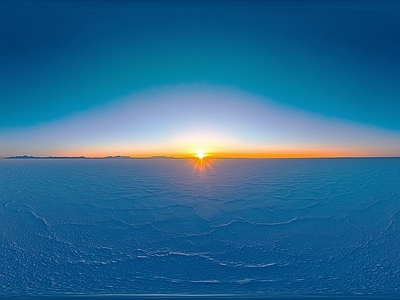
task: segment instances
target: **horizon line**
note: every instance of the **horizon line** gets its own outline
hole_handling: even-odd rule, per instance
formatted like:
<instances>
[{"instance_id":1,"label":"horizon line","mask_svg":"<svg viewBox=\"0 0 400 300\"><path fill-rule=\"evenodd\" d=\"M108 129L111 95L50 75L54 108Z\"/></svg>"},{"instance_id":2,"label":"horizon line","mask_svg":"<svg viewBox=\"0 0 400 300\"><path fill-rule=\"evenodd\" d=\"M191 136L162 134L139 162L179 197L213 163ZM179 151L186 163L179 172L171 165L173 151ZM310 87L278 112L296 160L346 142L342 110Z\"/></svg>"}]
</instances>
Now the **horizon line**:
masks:
<instances>
[{"instance_id":1,"label":"horizon line","mask_svg":"<svg viewBox=\"0 0 400 300\"><path fill-rule=\"evenodd\" d=\"M0 157L0 159L199 159L194 155L181 155L177 156L165 155L139 156L121 155L111 156L52 156L44 156L22 155L17 155L15 156L8 156ZM388 156L380 155L349 155L327 156L294 156L296 155L288 156L283 155L281 156L216 156L208 155L202 159L208 160L221 159L326 159L333 158L331 159L346 158L400 158L400 155L386 155Z\"/></svg>"}]
</instances>

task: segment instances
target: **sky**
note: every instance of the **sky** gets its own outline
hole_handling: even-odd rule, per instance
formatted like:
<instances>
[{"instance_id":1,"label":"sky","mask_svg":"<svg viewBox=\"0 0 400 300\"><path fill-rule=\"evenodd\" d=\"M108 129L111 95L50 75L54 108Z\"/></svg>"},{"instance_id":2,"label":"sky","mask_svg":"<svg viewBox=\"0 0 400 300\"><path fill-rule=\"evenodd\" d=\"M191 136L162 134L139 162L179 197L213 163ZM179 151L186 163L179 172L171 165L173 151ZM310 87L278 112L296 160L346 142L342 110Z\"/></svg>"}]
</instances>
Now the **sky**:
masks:
<instances>
[{"instance_id":1,"label":"sky","mask_svg":"<svg viewBox=\"0 0 400 300\"><path fill-rule=\"evenodd\" d=\"M0 1L0 157L17 155L54 156L91 156L125 155L143 157L158 155L186 157L201 149L213 157L305 157L358 156L400 156L400 18L400 1L121 1Z\"/></svg>"}]
</instances>

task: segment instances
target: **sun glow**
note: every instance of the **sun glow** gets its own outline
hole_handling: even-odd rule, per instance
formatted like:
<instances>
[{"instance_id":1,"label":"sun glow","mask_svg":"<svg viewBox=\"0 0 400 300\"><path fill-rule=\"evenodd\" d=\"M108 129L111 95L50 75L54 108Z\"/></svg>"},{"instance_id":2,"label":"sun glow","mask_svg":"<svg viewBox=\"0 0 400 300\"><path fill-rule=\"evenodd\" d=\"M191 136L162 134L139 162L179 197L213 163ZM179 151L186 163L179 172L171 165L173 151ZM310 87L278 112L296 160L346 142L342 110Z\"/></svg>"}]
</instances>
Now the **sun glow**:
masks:
<instances>
[{"instance_id":1,"label":"sun glow","mask_svg":"<svg viewBox=\"0 0 400 300\"><path fill-rule=\"evenodd\" d=\"M205 157L205 154L203 150L198 150L196 153L196 157L201 160Z\"/></svg>"},{"instance_id":2,"label":"sun glow","mask_svg":"<svg viewBox=\"0 0 400 300\"><path fill-rule=\"evenodd\" d=\"M195 151L192 157L193 157L192 161L193 167L194 169L199 171L204 172L208 169L212 170L211 165L211 160L209 156L204 150L200 149L196 151Z\"/></svg>"}]
</instances>

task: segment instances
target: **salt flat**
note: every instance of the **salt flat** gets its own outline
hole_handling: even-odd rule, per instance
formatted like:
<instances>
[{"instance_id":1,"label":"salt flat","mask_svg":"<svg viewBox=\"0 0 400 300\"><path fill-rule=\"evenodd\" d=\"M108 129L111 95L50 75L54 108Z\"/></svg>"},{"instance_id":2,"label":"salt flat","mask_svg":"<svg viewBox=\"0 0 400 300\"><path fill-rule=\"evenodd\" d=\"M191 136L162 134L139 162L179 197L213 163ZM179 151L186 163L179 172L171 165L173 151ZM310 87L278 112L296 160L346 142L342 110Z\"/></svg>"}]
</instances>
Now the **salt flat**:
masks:
<instances>
[{"instance_id":1,"label":"salt flat","mask_svg":"<svg viewBox=\"0 0 400 300\"><path fill-rule=\"evenodd\" d=\"M61 160L20 159L0 161L0 227L1 231L0 264L0 295L6 297L89 295L167 295L234 295L281 297L286 295L340 297L354 296L399 297L400 267L399 249L400 243L400 158L358 158L351 159L216 159L204 170L196 169L187 159Z\"/></svg>"}]
</instances>

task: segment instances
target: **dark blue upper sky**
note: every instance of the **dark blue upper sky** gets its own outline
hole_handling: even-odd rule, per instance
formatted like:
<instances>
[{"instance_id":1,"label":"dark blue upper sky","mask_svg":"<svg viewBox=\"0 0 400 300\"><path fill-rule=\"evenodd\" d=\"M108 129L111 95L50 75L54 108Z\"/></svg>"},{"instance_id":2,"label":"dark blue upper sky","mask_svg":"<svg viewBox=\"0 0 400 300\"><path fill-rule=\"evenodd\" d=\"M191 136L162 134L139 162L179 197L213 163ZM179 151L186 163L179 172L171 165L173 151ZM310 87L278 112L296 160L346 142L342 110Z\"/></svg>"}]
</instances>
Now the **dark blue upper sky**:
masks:
<instances>
[{"instance_id":1,"label":"dark blue upper sky","mask_svg":"<svg viewBox=\"0 0 400 300\"><path fill-rule=\"evenodd\" d=\"M0 7L0 128L23 127L53 120L73 114L147 88L180 83L202 83L227 86L264 96L286 106L323 115L400 131L400 3L396 1L212 1L72 1L1 1Z\"/></svg>"}]
</instances>

